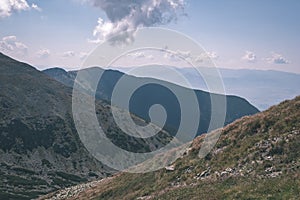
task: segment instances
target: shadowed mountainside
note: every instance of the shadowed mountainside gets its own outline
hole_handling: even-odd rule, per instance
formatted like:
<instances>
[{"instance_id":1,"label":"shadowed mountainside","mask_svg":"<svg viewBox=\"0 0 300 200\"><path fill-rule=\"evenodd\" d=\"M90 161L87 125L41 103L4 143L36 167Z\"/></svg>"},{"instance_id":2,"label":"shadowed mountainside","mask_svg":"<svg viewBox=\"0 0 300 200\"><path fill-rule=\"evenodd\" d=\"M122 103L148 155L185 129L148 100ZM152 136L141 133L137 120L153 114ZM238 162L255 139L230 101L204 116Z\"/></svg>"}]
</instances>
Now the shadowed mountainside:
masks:
<instances>
[{"instance_id":1,"label":"shadowed mountainside","mask_svg":"<svg viewBox=\"0 0 300 200\"><path fill-rule=\"evenodd\" d=\"M260 110L262 111L267 109L271 106L279 103L286 99L291 99L300 94L300 88L297 86L300 85L300 74L271 70L240 69L232 69L218 68L223 81L226 94L235 95L245 98L252 104ZM168 68L178 72L189 81L190 87L194 89L203 90L207 91L207 85L202 77L210 77L214 74L210 67L204 67L200 68L202 75L196 69L187 67L179 68L168 66ZM158 77L163 80L178 84L172 73L169 73L167 69L163 68L160 70L156 70L160 66L152 65L144 66L144 68L151 77ZM140 74L135 74L133 68L127 67L119 67L117 69L123 72L138 76Z\"/></svg>"},{"instance_id":2,"label":"shadowed mountainside","mask_svg":"<svg viewBox=\"0 0 300 200\"><path fill-rule=\"evenodd\" d=\"M105 166L91 156L81 142L73 121L71 106L72 104L72 89L58 82L27 64L16 61L0 53L0 180L0 199L31 199L43 194L62 188L91 180L108 176L114 171ZM131 137L120 130L113 119L110 106L101 101L96 101L96 110L97 116L107 137L120 147L129 151L138 152L143 152L152 150L159 147L171 139L168 133L161 131L157 136L151 140ZM134 116L131 116L136 122L145 125L144 121Z\"/></svg>"},{"instance_id":3,"label":"shadowed mountainside","mask_svg":"<svg viewBox=\"0 0 300 200\"><path fill-rule=\"evenodd\" d=\"M129 102L129 111L147 121L150 121L149 110L150 107L155 104L160 104L165 108L167 115L165 126L163 128L173 135L177 134L181 118L180 103L173 92L169 88L175 90L177 94L188 94L190 91L195 93L201 115L199 123L199 127L197 131L197 135L207 132L211 117L211 112L212 112L210 95L215 96L214 101L222 103L223 95L213 94L199 90L193 90L160 80L148 78L140 78L127 75L118 71L110 70L104 70L96 67L81 70L86 73L89 80L96 80L102 74L100 81L99 81L96 93L96 98L110 103L114 89L119 80L127 80L122 87L125 89L129 88L135 85L142 85L133 94ZM251 115L260 111L244 99L236 96L226 96L227 106L225 125L230 123L239 118L246 115ZM78 71L73 71L67 72L59 68L53 68L43 71L43 72L58 81L72 88ZM126 109L126 107L122 103L115 106L117 106ZM187 108L193 111L196 109L191 106Z\"/></svg>"}]
</instances>

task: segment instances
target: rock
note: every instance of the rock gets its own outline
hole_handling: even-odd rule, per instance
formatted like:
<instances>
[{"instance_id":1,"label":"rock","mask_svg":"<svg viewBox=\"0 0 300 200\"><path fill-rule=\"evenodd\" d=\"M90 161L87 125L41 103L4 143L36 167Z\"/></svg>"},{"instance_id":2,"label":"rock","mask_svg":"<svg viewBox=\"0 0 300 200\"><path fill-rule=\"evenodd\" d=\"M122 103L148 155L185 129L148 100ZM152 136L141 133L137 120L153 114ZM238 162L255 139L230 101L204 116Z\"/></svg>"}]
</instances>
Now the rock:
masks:
<instances>
[{"instance_id":1,"label":"rock","mask_svg":"<svg viewBox=\"0 0 300 200\"><path fill-rule=\"evenodd\" d=\"M175 170L175 166L174 165L170 165L172 166L168 166L164 168L168 171L174 171Z\"/></svg>"},{"instance_id":2,"label":"rock","mask_svg":"<svg viewBox=\"0 0 300 200\"><path fill-rule=\"evenodd\" d=\"M228 173L227 171L222 171L220 175L222 176L220 177L223 177L229 174Z\"/></svg>"},{"instance_id":3,"label":"rock","mask_svg":"<svg viewBox=\"0 0 300 200\"><path fill-rule=\"evenodd\" d=\"M152 198L152 196L145 196L141 197L138 197L137 200L147 200Z\"/></svg>"},{"instance_id":4,"label":"rock","mask_svg":"<svg viewBox=\"0 0 300 200\"><path fill-rule=\"evenodd\" d=\"M199 177L205 177L210 175L210 171L208 170L206 170L202 172Z\"/></svg>"},{"instance_id":5,"label":"rock","mask_svg":"<svg viewBox=\"0 0 300 200\"><path fill-rule=\"evenodd\" d=\"M191 166L189 167L185 170L185 173L191 173L192 172L192 168L194 167Z\"/></svg>"},{"instance_id":6,"label":"rock","mask_svg":"<svg viewBox=\"0 0 300 200\"><path fill-rule=\"evenodd\" d=\"M270 168L265 169L266 174L267 173L271 173L274 169L273 167L268 167Z\"/></svg>"},{"instance_id":7,"label":"rock","mask_svg":"<svg viewBox=\"0 0 300 200\"><path fill-rule=\"evenodd\" d=\"M270 176L268 177L275 178L281 175L283 173L280 171L278 172L274 172L268 175Z\"/></svg>"},{"instance_id":8,"label":"rock","mask_svg":"<svg viewBox=\"0 0 300 200\"><path fill-rule=\"evenodd\" d=\"M215 171L214 174L218 177L220 177L220 173L217 171Z\"/></svg>"},{"instance_id":9,"label":"rock","mask_svg":"<svg viewBox=\"0 0 300 200\"><path fill-rule=\"evenodd\" d=\"M272 161L273 159L273 157L272 156L269 156L265 157L265 161L266 160Z\"/></svg>"},{"instance_id":10,"label":"rock","mask_svg":"<svg viewBox=\"0 0 300 200\"><path fill-rule=\"evenodd\" d=\"M232 173L233 171L233 169L231 168L227 168L225 171L229 173Z\"/></svg>"}]
</instances>

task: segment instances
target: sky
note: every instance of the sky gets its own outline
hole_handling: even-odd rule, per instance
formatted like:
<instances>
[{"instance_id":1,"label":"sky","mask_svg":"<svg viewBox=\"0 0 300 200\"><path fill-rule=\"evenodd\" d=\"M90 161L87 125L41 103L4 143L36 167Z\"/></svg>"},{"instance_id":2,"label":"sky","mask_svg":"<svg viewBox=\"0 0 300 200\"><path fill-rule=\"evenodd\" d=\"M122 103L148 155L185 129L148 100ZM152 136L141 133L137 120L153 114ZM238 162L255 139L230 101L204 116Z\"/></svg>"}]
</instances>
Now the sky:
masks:
<instances>
[{"instance_id":1,"label":"sky","mask_svg":"<svg viewBox=\"0 0 300 200\"><path fill-rule=\"evenodd\" d=\"M195 0L68 0L0 0L0 51L14 58L31 64L39 69L54 67L62 67L68 70L77 69L89 53L99 44L112 36L120 35L120 40L127 42L131 41L135 31L141 27L162 27L178 31L192 38L205 48L209 57L214 60L218 67L238 69L243 68L251 69L276 70L300 73L300 21L300 1L295 0ZM142 57L139 52L135 57Z\"/></svg>"}]
</instances>

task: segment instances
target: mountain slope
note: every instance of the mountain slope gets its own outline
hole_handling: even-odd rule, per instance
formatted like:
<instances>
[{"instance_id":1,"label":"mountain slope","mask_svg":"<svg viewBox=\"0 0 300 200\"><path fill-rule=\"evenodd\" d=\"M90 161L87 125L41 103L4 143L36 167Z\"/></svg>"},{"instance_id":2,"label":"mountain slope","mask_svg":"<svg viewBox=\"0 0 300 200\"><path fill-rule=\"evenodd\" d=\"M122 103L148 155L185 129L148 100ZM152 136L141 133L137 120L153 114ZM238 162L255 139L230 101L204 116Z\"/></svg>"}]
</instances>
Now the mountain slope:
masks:
<instances>
[{"instance_id":1,"label":"mountain slope","mask_svg":"<svg viewBox=\"0 0 300 200\"><path fill-rule=\"evenodd\" d=\"M285 72L281 71L267 70L241 69L231 69L219 68L220 74L223 80L226 94L235 95L245 98L252 104L260 110L265 110L272 106L277 104L286 99L291 99L300 94L300 88L297 86L300 85L300 74ZM207 90L205 82L200 74L193 68L177 68L168 67L181 73L189 82L192 88L200 90ZM177 80L167 71L152 70L156 66L147 66L147 71L154 77L160 77L164 80L177 83L173 80ZM202 69L202 73L207 76L211 75L211 69L203 67ZM125 68L120 67L119 70L126 73L133 68Z\"/></svg>"},{"instance_id":2,"label":"mountain slope","mask_svg":"<svg viewBox=\"0 0 300 200\"><path fill-rule=\"evenodd\" d=\"M139 89L134 92L130 100L129 111L147 121L150 121L149 112L150 105L161 104L165 108L167 115L166 125L163 128L173 135L175 135L179 127L181 114L180 105L177 98L168 88L175 88L178 94L187 94L190 89L160 80L148 78L140 78L127 75L118 71L108 70L103 71L101 68L90 68L82 70L88 74L89 79L96 80L98 75L103 73L98 85L96 93L96 98L106 101L111 102L111 98L116 85L121 78L127 80L126 85L129 89L133 85L143 85ZM227 110L225 124L228 124L241 117L247 115L251 115L259 112L257 109L244 99L236 96L226 96L227 104ZM194 90L199 104L199 109L201 113L197 135L207 132L211 116L211 102L210 93L199 90ZM54 68L43 71L44 73L52 77L58 81L68 86L73 86L77 72L73 71L67 72L58 68ZM217 101L222 99L222 95L212 94L216 97ZM116 105L122 108L124 108L123 105ZM152 84L145 84L145 82L149 82ZM195 110L195 108L191 108L191 110Z\"/></svg>"},{"instance_id":3,"label":"mountain slope","mask_svg":"<svg viewBox=\"0 0 300 200\"><path fill-rule=\"evenodd\" d=\"M1 165L0 170L1 181L0 186L0 198L9 199L30 199L44 193L85 181L94 177L105 177L110 170L94 159L81 144L73 123L70 110L71 108L71 102L70 89L55 81L46 76L27 64L16 61L0 53L0 135L0 161Z\"/></svg>"},{"instance_id":4,"label":"mountain slope","mask_svg":"<svg viewBox=\"0 0 300 200\"><path fill-rule=\"evenodd\" d=\"M0 53L0 180L0 199L31 199L54 190L110 175L114 171L105 166L92 157L82 144L74 125L71 108L72 98L72 89L56 81L27 64L16 61ZM102 124L107 135L118 146L131 151L141 152L148 151L163 144L172 138L166 132L161 131L159 135L151 141L142 139L133 139L119 129L113 120L110 106L103 102L98 101L96 104L97 117ZM144 121L132 115L137 123L145 124Z\"/></svg>"},{"instance_id":5,"label":"mountain slope","mask_svg":"<svg viewBox=\"0 0 300 200\"><path fill-rule=\"evenodd\" d=\"M217 144L210 153L203 159L198 158L198 153L205 135L200 136L194 140L186 155L176 161L172 167L155 172L143 174L133 174L121 173L113 177L97 182L91 183L92 186L82 186L83 191L78 190L78 188L71 188L60 193L48 195L45 199L51 199L64 195L65 199L174 199L298 199L300 192L300 96L292 100L287 101L272 107L268 110L250 117L244 117L227 126L220 130L222 134ZM207 136L214 137L213 132Z\"/></svg>"}]
</instances>

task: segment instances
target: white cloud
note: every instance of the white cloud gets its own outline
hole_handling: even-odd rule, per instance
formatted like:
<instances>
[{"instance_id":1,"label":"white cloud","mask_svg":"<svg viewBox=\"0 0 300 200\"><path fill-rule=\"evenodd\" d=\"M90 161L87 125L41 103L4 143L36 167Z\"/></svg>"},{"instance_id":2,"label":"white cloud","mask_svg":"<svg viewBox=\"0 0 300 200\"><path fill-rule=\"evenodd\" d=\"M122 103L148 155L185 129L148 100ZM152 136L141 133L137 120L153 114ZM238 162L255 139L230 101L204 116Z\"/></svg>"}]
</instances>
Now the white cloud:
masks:
<instances>
[{"instance_id":1,"label":"white cloud","mask_svg":"<svg viewBox=\"0 0 300 200\"><path fill-rule=\"evenodd\" d=\"M135 52L127 54L127 56L137 58L145 58L146 57L145 53L140 51L141 52Z\"/></svg>"},{"instance_id":2,"label":"white cloud","mask_svg":"<svg viewBox=\"0 0 300 200\"><path fill-rule=\"evenodd\" d=\"M196 62L201 62L199 63L206 61L204 60L213 59L218 59L219 57L217 53L215 52L207 52L209 51L202 53L194 59Z\"/></svg>"},{"instance_id":3,"label":"white cloud","mask_svg":"<svg viewBox=\"0 0 300 200\"><path fill-rule=\"evenodd\" d=\"M98 19L98 23L93 32L93 34L96 39L94 40L90 40L90 42L100 42L113 37L112 43L124 42L129 43L134 39L134 35L136 31L139 27L147 27L165 24L171 23L169 22L176 20L179 12L183 12L185 4L185 0L138 0L140 1L125 0L121 1L117 0L82 0L82 2L90 2L93 6L101 8L106 14L108 19L106 22L101 18Z\"/></svg>"},{"instance_id":4,"label":"white cloud","mask_svg":"<svg viewBox=\"0 0 300 200\"><path fill-rule=\"evenodd\" d=\"M48 58L51 54L50 50L48 49L42 49L40 50L35 54L38 56L38 57L43 59Z\"/></svg>"},{"instance_id":5,"label":"white cloud","mask_svg":"<svg viewBox=\"0 0 300 200\"><path fill-rule=\"evenodd\" d=\"M172 61L178 61L181 59L179 58L184 59L190 61L200 62L204 62L205 60L212 59L218 59L219 57L216 52L206 52L199 54L201 55L196 56L192 55L193 54L189 51L181 51L177 50L176 52L166 52L164 56L164 58L168 58ZM168 47L163 48L166 50L168 50Z\"/></svg>"},{"instance_id":6,"label":"white cloud","mask_svg":"<svg viewBox=\"0 0 300 200\"><path fill-rule=\"evenodd\" d=\"M149 55L146 57L150 60L154 60L154 56L153 55Z\"/></svg>"},{"instance_id":7,"label":"white cloud","mask_svg":"<svg viewBox=\"0 0 300 200\"><path fill-rule=\"evenodd\" d=\"M250 51L246 51L245 55L242 57L242 60L244 60L251 63L255 62L257 59L257 58L256 54Z\"/></svg>"},{"instance_id":8,"label":"white cloud","mask_svg":"<svg viewBox=\"0 0 300 200\"><path fill-rule=\"evenodd\" d=\"M13 51L14 49L15 41L16 43L17 39L16 36L6 36L5 38L4 36L0 42L0 48L5 51Z\"/></svg>"},{"instance_id":9,"label":"white cloud","mask_svg":"<svg viewBox=\"0 0 300 200\"><path fill-rule=\"evenodd\" d=\"M206 52L201 54L202 57L206 58L215 59L219 58L218 54L215 52L207 52L209 51Z\"/></svg>"},{"instance_id":10,"label":"white cloud","mask_svg":"<svg viewBox=\"0 0 300 200\"><path fill-rule=\"evenodd\" d=\"M79 58L82 60L84 60L88 55L88 53L86 52L82 52L79 54Z\"/></svg>"},{"instance_id":11,"label":"white cloud","mask_svg":"<svg viewBox=\"0 0 300 200\"><path fill-rule=\"evenodd\" d=\"M187 59L191 57L191 52L189 51L178 51L177 50L176 55L182 58Z\"/></svg>"},{"instance_id":12,"label":"white cloud","mask_svg":"<svg viewBox=\"0 0 300 200\"><path fill-rule=\"evenodd\" d=\"M103 22L105 21L101 18L99 18L97 23L99 24L95 27L95 28L93 32L93 36L97 37L97 39L95 40L90 40L91 43L96 43L101 42L101 41L106 39L111 33L113 30L113 23L109 22Z\"/></svg>"},{"instance_id":13,"label":"white cloud","mask_svg":"<svg viewBox=\"0 0 300 200\"><path fill-rule=\"evenodd\" d=\"M166 51L164 55L164 58L170 59L172 61L180 61L180 59L185 59L187 60L192 59L191 52L189 51L182 51L178 50L175 52ZM168 47L163 48L166 50L168 50Z\"/></svg>"},{"instance_id":14,"label":"white cloud","mask_svg":"<svg viewBox=\"0 0 300 200\"><path fill-rule=\"evenodd\" d=\"M7 37L3 37L1 41L0 39L0 50L7 53L12 53L16 55L26 55L28 52L28 47L26 45L19 41L18 40L16 36L5 36Z\"/></svg>"},{"instance_id":15,"label":"white cloud","mask_svg":"<svg viewBox=\"0 0 300 200\"><path fill-rule=\"evenodd\" d=\"M135 52L127 54L127 56L131 57L135 59L140 59L144 58L146 59L153 60L154 58L154 56L148 53L142 51L139 51Z\"/></svg>"},{"instance_id":16,"label":"white cloud","mask_svg":"<svg viewBox=\"0 0 300 200\"><path fill-rule=\"evenodd\" d=\"M74 51L66 51L68 52L64 52L62 55L62 57L69 58L70 57L74 57L76 55Z\"/></svg>"},{"instance_id":17,"label":"white cloud","mask_svg":"<svg viewBox=\"0 0 300 200\"><path fill-rule=\"evenodd\" d=\"M272 53L271 57L270 57L266 59L268 62L268 63L273 64L288 64L291 62L288 60L280 54L276 53Z\"/></svg>"},{"instance_id":18,"label":"white cloud","mask_svg":"<svg viewBox=\"0 0 300 200\"><path fill-rule=\"evenodd\" d=\"M24 52L27 52L28 48L26 45L20 42L15 42L16 47L19 51L20 50Z\"/></svg>"},{"instance_id":19,"label":"white cloud","mask_svg":"<svg viewBox=\"0 0 300 200\"><path fill-rule=\"evenodd\" d=\"M1 0L0 3L0 18L8 17L9 16L14 12L16 11L29 10L30 8L26 0Z\"/></svg>"},{"instance_id":20,"label":"white cloud","mask_svg":"<svg viewBox=\"0 0 300 200\"><path fill-rule=\"evenodd\" d=\"M40 12L43 10L37 5L33 3L31 6L31 8Z\"/></svg>"},{"instance_id":21,"label":"white cloud","mask_svg":"<svg viewBox=\"0 0 300 200\"><path fill-rule=\"evenodd\" d=\"M3 18L11 16L14 12L30 10L31 9L36 10L41 12L43 10L37 5L33 3L30 7L29 5L27 1L28 0L1 0L0 3L0 18Z\"/></svg>"}]
</instances>

